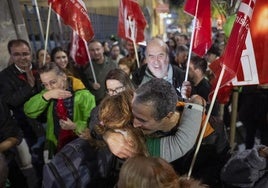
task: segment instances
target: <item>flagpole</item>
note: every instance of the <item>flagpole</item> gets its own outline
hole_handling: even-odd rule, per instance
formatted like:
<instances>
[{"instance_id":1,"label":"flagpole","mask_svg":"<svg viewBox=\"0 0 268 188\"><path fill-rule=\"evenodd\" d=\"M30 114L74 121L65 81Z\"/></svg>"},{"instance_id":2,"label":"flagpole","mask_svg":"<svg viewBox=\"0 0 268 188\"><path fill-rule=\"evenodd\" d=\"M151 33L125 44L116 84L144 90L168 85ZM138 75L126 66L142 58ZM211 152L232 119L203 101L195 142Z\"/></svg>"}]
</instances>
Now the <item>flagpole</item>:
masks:
<instances>
[{"instance_id":1,"label":"flagpole","mask_svg":"<svg viewBox=\"0 0 268 188\"><path fill-rule=\"evenodd\" d=\"M197 18L196 18L198 10L199 4L199 0L197 0L195 11L195 15L193 21L193 27L191 35L190 45L189 50L187 61L186 71L185 76L185 81L189 80L188 79L188 76L190 63L191 55L193 46L194 36L196 28Z\"/></svg>"},{"instance_id":2,"label":"flagpole","mask_svg":"<svg viewBox=\"0 0 268 188\"><path fill-rule=\"evenodd\" d=\"M140 64L138 55L137 50L137 46L135 40L136 39L132 40L133 42L135 54L138 68L140 67Z\"/></svg>"},{"instance_id":3,"label":"flagpole","mask_svg":"<svg viewBox=\"0 0 268 188\"><path fill-rule=\"evenodd\" d=\"M93 65L89 51L87 43L83 38L84 44L86 47L86 51L89 58L89 63L91 68L94 81L94 83L97 83L97 81L94 69Z\"/></svg>"},{"instance_id":4,"label":"flagpole","mask_svg":"<svg viewBox=\"0 0 268 188\"><path fill-rule=\"evenodd\" d=\"M129 23L128 22L130 29L131 35L131 39L133 43L134 47L135 55L137 63L138 69L140 66L137 50L137 46L136 43L134 29L135 31L135 25L133 21L132 22L128 16L128 19L127 19Z\"/></svg>"},{"instance_id":5,"label":"flagpole","mask_svg":"<svg viewBox=\"0 0 268 188\"><path fill-rule=\"evenodd\" d=\"M188 80L188 76L190 63L191 55L193 44L195 30L196 24L196 19L197 21L196 17L194 17L193 22L193 29L192 31L190 44L189 51L187 59L187 63L185 77L185 81L186 81Z\"/></svg>"},{"instance_id":6,"label":"flagpole","mask_svg":"<svg viewBox=\"0 0 268 188\"><path fill-rule=\"evenodd\" d=\"M204 134L207 127L207 124L209 120L214 104L220 87L223 77L223 76L225 72L225 65L224 63L221 72L219 76L219 79L216 86L215 90L213 94L212 100L210 105L209 108L205 121L203 124L201 133L199 137L196 149L192 160L190 168L188 173L187 178L190 179L193 167L195 163L197 155L199 151Z\"/></svg>"},{"instance_id":7,"label":"flagpole","mask_svg":"<svg viewBox=\"0 0 268 188\"><path fill-rule=\"evenodd\" d=\"M48 42L49 30L50 25L51 11L52 3L49 3L49 7L48 14L47 22L46 35L44 49L46 53L47 51L47 46ZM43 63L44 66L46 61L46 56L44 56Z\"/></svg>"},{"instance_id":8,"label":"flagpole","mask_svg":"<svg viewBox=\"0 0 268 188\"><path fill-rule=\"evenodd\" d=\"M36 13L39 26L41 34L41 39L43 43L44 41L44 33L42 24L40 16L39 8L38 5L37 0L32 0L33 7L34 5L35 7L34 6Z\"/></svg>"}]
</instances>

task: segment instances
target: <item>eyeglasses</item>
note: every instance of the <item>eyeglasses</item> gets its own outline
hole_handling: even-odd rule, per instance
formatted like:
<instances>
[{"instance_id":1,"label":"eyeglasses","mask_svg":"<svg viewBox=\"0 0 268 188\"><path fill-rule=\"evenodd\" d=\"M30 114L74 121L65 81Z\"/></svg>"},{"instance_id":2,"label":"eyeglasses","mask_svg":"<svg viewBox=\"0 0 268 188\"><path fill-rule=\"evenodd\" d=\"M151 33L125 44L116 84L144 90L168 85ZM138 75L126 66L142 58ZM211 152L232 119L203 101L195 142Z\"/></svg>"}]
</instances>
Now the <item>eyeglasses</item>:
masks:
<instances>
[{"instance_id":1,"label":"eyeglasses","mask_svg":"<svg viewBox=\"0 0 268 188\"><path fill-rule=\"evenodd\" d=\"M26 57L31 55L31 53L29 52L24 52L20 53L18 52L14 52L16 53L12 53L11 55L17 58L18 57Z\"/></svg>"},{"instance_id":2,"label":"eyeglasses","mask_svg":"<svg viewBox=\"0 0 268 188\"><path fill-rule=\"evenodd\" d=\"M125 88L124 86L119 86L121 87L118 87L114 89L109 89L109 87L106 91L106 93L110 95L114 95L119 93L123 91Z\"/></svg>"}]
</instances>

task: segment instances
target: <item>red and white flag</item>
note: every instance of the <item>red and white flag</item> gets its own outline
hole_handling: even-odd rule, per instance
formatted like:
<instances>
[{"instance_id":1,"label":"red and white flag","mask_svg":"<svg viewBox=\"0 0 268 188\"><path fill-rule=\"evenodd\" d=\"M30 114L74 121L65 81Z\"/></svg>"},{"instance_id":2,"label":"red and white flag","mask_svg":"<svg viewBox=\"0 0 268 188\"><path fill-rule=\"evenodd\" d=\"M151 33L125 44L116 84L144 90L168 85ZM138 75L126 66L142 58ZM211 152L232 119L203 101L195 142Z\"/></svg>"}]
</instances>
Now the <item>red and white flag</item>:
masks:
<instances>
[{"instance_id":1,"label":"red and white flag","mask_svg":"<svg viewBox=\"0 0 268 188\"><path fill-rule=\"evenodd\" d=\"M73 32L71 44L70 51L70 55L76 64L83 66L87 64L88 64L89 60L88 53L87 43L79 36L74 32Z\"/></svg>"},{"instance_id":2,"label":"red and white flag","mask_svg":"<svg viewBox=\"0 0 268 188\"><path fill-rule=\"evenodd\" d=\"M144 35L144 31L147 24L146 20L142 11L137 1L138 0L120 0L119 12L118 31L118 36L124 39L125 39L137 42L135 43L142 42L143 42L145 38Z\"/></svg>"},{"instance_id":3,"label":"red and white flag","mask_svg":"<svg viewBox=\"0 0 268 188\"><path fill-rule=\"evenodd\" d=\"M48 0L48 3L52 5L52 9L61 17L64 23L65 24L70 26L80 37L86 41L90 41L93 38L94 34L90 19L87 12L86 7L83 1L81 0Z\"/></svg>"},{"instance_id":4,"label":"red and white flag","mask_svg":"<svg viewBox=\"0 0 268 188\"><path fill-rule=\"evenodd\" d=\"M212 43L212 39L211 20L211 0L187 0L185 5L184 7L184 11L193 16L196 18L196 22L194 30L193 44L192 51L198 55L198 56L203 57L210 47L211 47Z\"/></svg>"},{"instance_id":5,"label":"red and white flag","mask_svg":"<svg viewBox=\"0 0 268 188\"><path fill-rule=\"evenodd\" d=\"M237 85L239 86L243 85L266 84L268 83L268 76L267 72L268 68L268 39L267 35L268 31L268 0L258 0L255 5L254 11L250 25L250 31L247 36L246 41L246 48L243 52L241 58L241 65L238 70L237 75L233 81L233 85Z\"/></svg>"},{"instance_id":6,"label":"red and white flag","mask_svg":"<svg viewBox=\"0 0 268 188\"><path fill-rule=\"evenodd\" d=\"M225 71L222 79L220 84L220 88L217 97L220 103L225 103L228 101L222 101L219 99L225 99L229 96L230 92L226 92L225 85L231 91L230 89L232 85L231 82L236 75L238 71L240 65L240 61L242 53L245 48L245 43L249 28L256 0L243 0L240 5L233 27L222 57L214 62L210 65L210 69L214 72L215 78L212 82L211 92L210 94L210 98L214 91L219 80L218 79L222 68L220 68L224 63L225 67Z\"/></svg>"}]
</instances>

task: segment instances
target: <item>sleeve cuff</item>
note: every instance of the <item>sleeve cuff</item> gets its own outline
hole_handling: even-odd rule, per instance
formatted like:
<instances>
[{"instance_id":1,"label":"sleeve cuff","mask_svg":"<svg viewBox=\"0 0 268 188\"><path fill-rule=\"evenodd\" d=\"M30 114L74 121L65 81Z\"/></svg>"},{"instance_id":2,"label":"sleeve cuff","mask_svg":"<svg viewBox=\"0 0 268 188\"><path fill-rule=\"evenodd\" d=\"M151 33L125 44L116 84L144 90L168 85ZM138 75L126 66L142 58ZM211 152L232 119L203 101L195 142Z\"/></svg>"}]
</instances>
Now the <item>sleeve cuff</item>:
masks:
<instances>
[{"instance_id":1,"label":"sleeve cuff","mask_svg":"<svg viewBox=\"0 0 268 188\"><path fill-rule=\"evenodd\" d=\"M42 99L47 102L49 102L49 100L45 99L43 95L42 94Z\"/></svg>"}]
</instances>

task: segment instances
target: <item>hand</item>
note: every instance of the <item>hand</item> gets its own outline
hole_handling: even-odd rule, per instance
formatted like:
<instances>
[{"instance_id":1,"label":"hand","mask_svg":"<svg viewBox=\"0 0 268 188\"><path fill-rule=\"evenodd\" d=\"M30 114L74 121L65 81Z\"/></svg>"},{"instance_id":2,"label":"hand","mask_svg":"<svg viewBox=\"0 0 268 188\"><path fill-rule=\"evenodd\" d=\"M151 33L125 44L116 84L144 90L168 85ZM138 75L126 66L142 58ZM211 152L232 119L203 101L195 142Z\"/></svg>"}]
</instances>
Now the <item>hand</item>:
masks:
<instances>
[{"instance_id":1,"label":"hand","mask_svg":"<svg viewBox=\"0 0 268 188\"><path fill-rule=\"evenodd\" d=\"M118 157L123 159L131 157L133 157L136 153L134 150L132 143L127 140L124 136L124 135L120 133L116 133L108 131L107 131L104 136L104 139L106 143L107 143L109 148L112 153Z\"/></svg>"},{"instance_id":2,"label":"hand","mask_svg":"<svg viewBox=\"0 0 268 188\"><path fill-rule=\"evenodd\" d=\"M260 148L258 152L259 152L259 156L263 157L267 159L268 159L268 147L265 146L265 147Z\"/></svg>"},{"instance_id":3,"label":"hand","mask_svg":"<svg viewBox=\"0 0 268 188\"><path fill-rule=\"evenodd\" d=\"M74 130L76 127L75 123L68 118L67 119L66 121L62 119L59 120L59 123L62 129L67 130Z\"/></svg>"},{"instance_id":4,"label":"hand","mask_svg":"<svg viewBox=\"0 0 268 188\"><path fill-rule=\"evenodd\" d=\"M187 101L193 103L198 104L204 107L206 106L206 100L202 97L198 95L192 95L190 99Z\"/></svg>"},{"instance_id":5,"label":"hand","mask_svg":"<svg viewBox=\"0 0 268 188\"><path fill-rule=\"evenodd\" d=\"M191 83L188 81L184 81L182 85L181 92L182 98L186 99L190 98L192 88L191 87Z\"/></svg>"},{"instance_id":6,"label":"hand","mask_svg":"<svg viewBox=\"0 0 268 188\"><path fill-rule=\"evenodd\" d=\"M69 91L68 91L61 89L51 89L53 90L49 90L43 94L43 96L46 100L55 99L63 99L68 98L72 96L72 93Z\"/></svg>"},{"instance_id":7,"label":"hand","mask_svg":"<svg viewBox=\"0 0 268 188\"><path fill-rule=\"evenodd\" d=\"M88 128L87 127L84 131L79 134L79 137L86 140L90 140L92 138L90 133L90 129Z\"/></svg>"},{"instance_id":8,"label":"hand","mask_svg":"<svg viewBox=\"0 0 268 188\"><path fill-rule=\"evenodd\" d=\"M101 87L99 83L93 83L92 85L93 89L97 90Z\"/></svg>"}]
</instances>

